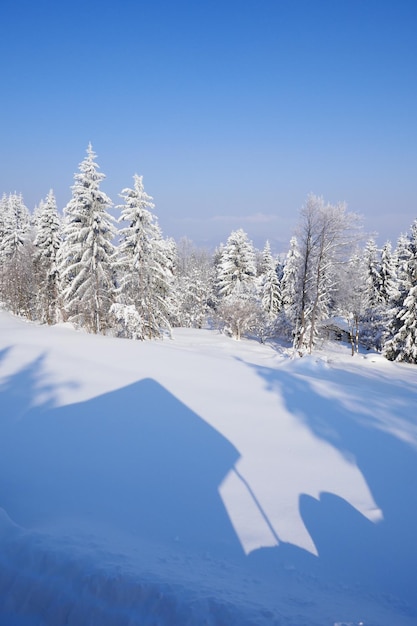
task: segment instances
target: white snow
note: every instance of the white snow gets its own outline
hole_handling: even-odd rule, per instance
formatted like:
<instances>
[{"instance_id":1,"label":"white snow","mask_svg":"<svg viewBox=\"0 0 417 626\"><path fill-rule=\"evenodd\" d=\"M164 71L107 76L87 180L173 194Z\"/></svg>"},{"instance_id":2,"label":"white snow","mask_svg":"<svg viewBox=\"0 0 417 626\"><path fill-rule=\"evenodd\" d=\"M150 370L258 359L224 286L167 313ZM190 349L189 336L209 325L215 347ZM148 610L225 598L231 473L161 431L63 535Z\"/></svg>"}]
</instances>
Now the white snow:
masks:
<instances>
[{"instance_id":1,"label":"white snow","mask_svg":"<svg viewBox=\"0 0 417 626\"><path fill-rule=\"evenodd\" d=\"M247 340L237 342L212 330L175 329L172 339L144 342L89 335L65 325L49 327L28 323L0 311L0 625L79 624L227 625L242 624L309 626L343 623L385 626L417 624L417 410L417 367L389 362L373 354L350 356L350 346L329 343L311 356L291 360L284 349Z\"/></svg>"}]
</instances>

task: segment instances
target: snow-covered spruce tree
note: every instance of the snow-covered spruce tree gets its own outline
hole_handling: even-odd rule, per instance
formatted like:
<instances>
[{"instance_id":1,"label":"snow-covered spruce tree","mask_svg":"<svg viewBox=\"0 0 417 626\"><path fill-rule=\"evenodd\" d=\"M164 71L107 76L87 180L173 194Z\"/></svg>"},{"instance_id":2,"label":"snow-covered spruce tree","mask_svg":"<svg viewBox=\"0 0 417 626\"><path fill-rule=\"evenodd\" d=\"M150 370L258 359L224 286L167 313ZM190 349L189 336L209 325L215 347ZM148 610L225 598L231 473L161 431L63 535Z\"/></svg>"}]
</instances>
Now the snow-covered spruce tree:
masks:
<instances>
[{"instance_id":1,"label":"snow-covered spruce tree","mask_svg":"<svg viewBox=\"0 0 417 626\"><path fill-rule=\"evenodd\" d=\"M179 241L177 248L177 257L175 265L175 289L178 306L177 318L175 322L176 326L201 328L205 322L214 302L214 288L215 276L213 258L206 250L196 248L190 240L184 238Z\"/></svg>"},{"instance_id":2,"label":"snow-covered spruce tree","mask_svg":"<svg viewBox=\"0 0 417 626\"><path fill-rule=\"evenodd\" d=\"M6 263L8 256L6 253L6 237L9 233L11 229L11 223L12 219L10 211L9 200L9 196L3 193L0 203L0 305L2 304L8 306L7 302L8 278L6 268Z\"/></svg>"},{"instance_id":3,"label":"snow-covered spruce tree","mask_svg":"<svg viewBox=\"0 0 417 626\"><path fill-rule=\"evenodd\" d=\"M240 229L232 232L227 241L226 245L222 247L217 265L217 285L218 303L216 313L221 327L235 338L240 339L243 334L256 327L261 310L256 291L256 282L255 251L244 230Z\"/></svg>"},{"instance_id":4,"label":"snow-covered spruce tree","mask_svg":"<svg viewBox=\"0 0 417 626\"><path fill-rule=\"evenodd\" d=\"M2 265L4 261L6 248L5 241L6 236L10 229L11 216L10 213L9 199L7 195L3 193L0 203L0 261Z\"/></svg>"},{"instance_id":5,"label":"snow-covered spruce tree","mask_svg":"<svg viewBox=\"0 0 417 626\"><path fill-rule=\"evenodd\" d=\"M293 335L296 323L297 314L298 310L297 305L297 299L300 263L300 256L297 239L294 235L290 241L290 246L285 259L280 283L281 295L281 310L279 314L278 326L279 334L289 340L293 340Z\"/></svg>"},{"instance_id":6,"label":"snow-covered spruce tree","mask_svg":"<svg viewBox=\"0 0 417 626\"><path fill-rule=\"evenodd\" d=\"M269 242L267 241L261 255L261 261L259 265L259 273L257 279L259 299L261 307L261 312L257 332L262 340L277 334L277 320L279 312L281 308L281 293L280 282L278 274L280 267L279 263L273 258Z\"/></svg>"},{"instance_id":7,"label":"snow-covered spruce tree","mask_svg":"<svg viewBox=\"0 0 417 626\"><path fill-rule=\"evenodd\" d=\"M123 307L127 307L127 316L124 324L119 324L120 334L130 338L142 339L160 337L163 331L171 329L170 318L174 304L172 288L173 272L173 252L171 243L163 240L156 216L152 212L154 205L151 198L144 189L142 176L134 175L134 188L123 188L121 195L125 203L117 207L121 210L120 220L128 224L120 230L120 241L116 254L116 262L118 285L117 306L113 307L113 313L120 317L123 312Z\"/></svg>"},{"instance_id":8,"label":"snow-covered spruce tree","mask_svg":"<svg viewBox=\"0 0 417 626\"><path fill-rule=\"evenodd\" d=\"M388 307L396 299L398 292L397 282L398 282L396 273L394 255L393 257L391 242L387 241L384 245L381 251L380 276L380 299L383 304Z\"/></svg>"},{"instance_id":9,"label":"snow-covered spruce tree","mask_svg":"<svg viewBox=\"0 0 417 626\"><path fill-rule=\"evenodd\" d=\"M389 325L392 338L402 325L397 316L401 309L404 301L412 285L410 281L409 263L413 255L413 247L408 234L401 234L397 242L397 245L393 255L394 264L396 276L396 292L392 300L391 307L391 312Z\"/></svg>"},{"instance_id":10,"label":"snow-covered spruce tree","mask_svg":"<svg viewBox=\"0 0 417 626\"><path fill-rule=\"evenodd\" d=\"M382 248L381 252L380 267L380 299L381 319L380 342L379 349L382 350L384 345L392 335L391 328L393 318L396 314L396 303L398 302L399 294L398 281L395 264L395 258L392 249L391 243L387 241Z\"/></svg>"},{"instance_id":11,"label":"snow-covered spruce tree","mask_svg":"<svg viewBox=\"0 0 417 626\"><path fill-rule=\"evenodd\" d=\"M0 298L8 309L14 313L33 319L33 303L35 291L32 258L32 249L30 219L30 214L20 194L9 194L9 196L3 196L0 206L1 217L0 222Z\"/></svg>"},{"instance_id":12,"label":"snow-covered spruce tree","mask_svg":"<svg viewBox=\"0 0 417 626\"><path fill-rule=\"evenodd\" d=\"M74 184L72 188L72 198L64 210L63 242L60 253L60 271L63 284L64 305L69 320L91 332L102 333L109 327L109 311L114 299L114 287L112 262L114 250L112 242L116 232L113 218L107 211L112 205L111 200L99 187L106 175L99 172L91 144L89 144L86 158L79 164L79 170L74 176Z\"/></svg>"},{"instance_id":13,"label":"snow-covered spruce tree","mask_svg":"<svg viewBox=\"0 0 417 626\"><path fill-rule=\"evenodd\" d=\"M0 205L1 210L0 227L0 254L3 258L11 255L20 248L30 237L30 215L29 211L25 205L21 194L11 194L7 195L3 195Z\"/></svg>"},{"instance_id":14,"label":"snow-covered spruce tree","mask_svg":"<svg viewBox=\"0 0 417 626\"><path fill-rule=\"evenodd\" d=\"M306 349L312 351L319 329L320 322L329 316L333 295L336 290L337 282L337 276L336 269L339 265L348 261L352 248L358 237L359 227L359 218L356 214L347 212L345 203L340 203L336 205L325 204L322 198L311 194L301 211L297 237L299 244L299 265L296 320L294 332L294 349L301 353Z\"/></svg>"},{"instance_id":15,"label":"snow-covered spruce tree","mask_svg":"<svg viewBox=\"0 0 417 626\"><path fill-rule=\"evenodd\" d=\"M364 251L365 267L366 282L368 306L371 309L377 307L381 301L381 283L380 260L380 251L377 247L374 239L372 238L367 241Z\"/></svg>"},{"instance_id":16,"label":"snow-covered spruce tree","mask_svg":"<svg viewBox=\"0 0 417 626\"><path fill-rule=\"evenodd\" d=\"M44 199L42 199L39 203L39 204L35 206L31 216L31 225L34 232L36 233L40 216L42 213L43 209Z\"/></svg>"},{"instance_id":17,"label":"snow-covered spruce tree","mask_svg":"<svg viewBox=\"0 0 417 626\"><path fill-rule=\"evenodd\" d=\"M408 234L401 234L398 239L393 255L394 268L396 277L396 285L395 294L393 295L387 315L388 316L383 351L384 355L390 360L394 360L396 356L396 350L394 350L392 342L393 337L398 333L403 324L399 317L402 311L403 305L411 286L408 273L408 264L411 257L411 253L409 247L410 242Z\"/></svg>"},{"instance_id":18,"label":"snow-covered spruce tree","mask_svg":"<svg viewBox=\"0 0 417 626\"><path fill-rule=\"evenodd\" d=\"M36 222L34 245L34 263L37 291L37 316L43 323L52 324L61 319L59 296L60 286L58 264L58 256L62 240L61 225L61 220L59 215L53 190L50 190L45 200L39 204Z\"/></svg>"},{"instance_id":19,"label":"snow-covered spruce tree","mask_svg":"<svg viewBox=\"0 0 417 626\"><path fill-rule=\"evenodd\" d=\"M228 239L226 244L221 251L221 255L217 270L217 284L218 292L221 297L226 297L231 295L252 293L255 285L255 278L256 274L255 263L255 254L253 246L249 240L247 234L241 229L232 232Z\"/></svg>"},{"instance_id":20,"label":"snow-covered spruce tree","mask_svg":"<svg viewBox=\"0 0 417 626\"><path fill-rule=\"evenodd\" d=\"M417 364L417 279L415 285L411 288L403 303L403 307L398 318L402 322L402 326L392 340L388 341L385 350L385 355L391 360L402 361Z\"/></svg>"},{"instance_id":21,"label":"snow-covered spruce tree","mask_svg":"<svg viewBox=\"0 0 417 626\"><path fill-rule=\"evenodd\" d=\"M271 253L269 241L267 241L264 248L262 256L262 273L260 277L260 290L262 307L266 314L271 320L276 318L281 307L281 293L280 284L277 271L277 263Z\"/></svg>"},{"instance_id":22,"label":"snow-covered spruce tree","mask_svg":"<svg viewBox=\"0 0 417 626\"><path fill-rule=\"evenodd\" d=\"M413 363L417 363L417 220L415 220L411 228L411 232L405 244L404 237L401 244L402 264L398 268L399 284L397 306L394 307L395 317L390 328L392 336L384 345L384 354L388 359Z\"/></svg>"},{"instance_id":23,"label":"snow-covered spruce tree","mask_svg":"<svg viewBox=\"0 0 417 626\"><path fill-rule=\"evenodd\" d=\"M366 305L361 320L361 340L368 349L373 348L381 350L383 343L383 335L386 322L384 315L386 307L382 291L381 258L381 252L377 247L373 237L366 244L363 255L364 261Z\"/></svg>"}]
</instances>

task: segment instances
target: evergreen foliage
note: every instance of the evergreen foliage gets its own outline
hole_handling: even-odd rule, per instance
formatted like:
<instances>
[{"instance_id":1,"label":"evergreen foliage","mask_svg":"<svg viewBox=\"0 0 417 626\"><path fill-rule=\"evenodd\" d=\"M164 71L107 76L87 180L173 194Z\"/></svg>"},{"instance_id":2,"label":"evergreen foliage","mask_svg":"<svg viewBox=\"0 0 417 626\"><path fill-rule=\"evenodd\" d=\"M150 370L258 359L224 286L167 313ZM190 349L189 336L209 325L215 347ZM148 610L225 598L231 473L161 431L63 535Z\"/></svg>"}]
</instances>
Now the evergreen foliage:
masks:
<instances>
[{"instance_id":1,"label":"evergreen foliage","mask_svg":"<svg viewBox=\"0 0 417 626\"><path fill-rule=\"evenodd\" d=\"M263 253L260 281L261 303L264 311L266 315L270 320L274 320L277 316L281 307L281 290L277 270L277 264L272 256L269 242L267 240Z\"/></svg>"},{"instance_id":2,"label":"evergreen foliage","mask_svg":"<svg viewBox=\"0 0 417 626\"><path fill-rule=\"evenodd\" d=\"M34 319L33 303L35 290L33 267L30 214L20 194L3 195L0 205L0 298L6 307L14 313Z\"/></svg>"},{"instance_id":3,"label":"evergreen foliage","mask_svg":"<svg viewBox=\"0 0 417 626\"><path fill-rule=\"evenodd\" d=\"M217 289L218 297L217 316L221 327L235 338L240 339L243 333L251 331L255 326L260 313L260 305L257 297L255 280L256 276L255 251L244 230L240 229L231 233L225 246L221 249L217 265Z\"/></svg>"},{"instance_id":4,"label":"evergreen foliage","mask_svg":"<svg viewBox=\"0 0 417 626\"><path fill-rule=\"evenodd\" d=\"M397 270L399 282L398 296L393 310L394 314L390 327L391 335L384 347L384 352L388 359L413 363L417 363L417 220L412 224L410 236L401 238L397 251Z\"/></svg>"},{"instance_id":5,"label":"evergreen foliage","mask_svg":"<svg viewBox=\"0 0 417 626\"><path fill-rule=\"evenodd\" d=\"M108 314L114 299L114 286L112 260L114 252L113 239L116 233L112 217L107 210L113 205L109 197L99 188L106 175L99 172L91 144L89 144L86 158L80 163L79 170L75 175L72 190L72 198L64 210L64 222L60 269L64 283L63 296L68 319L91 332L98 333L104 332L108 326Z\"/></svg>"},{"instance_id":6,"label":"evergreen foliage","mask_svg":"<svg viewBox=\"0 0 417 626\"><path fill-rule=\"evenodd\" d=\"M345 204L327 205L322 198L310 195L301 210L296 236L292 237L283 266L273 256L268 241L262 251L255 249L243 229L234 230L213 254L197 248L186 238L177 243L163 237L155 215L153 199L145 192L142 176L134 175L134 187L122 189L118 231L110 212L112 201L100 188L105 175L100 173L91 144L74 177L71 199L61 220L52 189L38 205L31 216L20 194L3 194L0 200L0 304L16 314L48 324L68 320L90 332L105 333L140 340L162 337L175 326L200 328L214 320L222 330L237 339L249 334L263 341L273 336L292 341L295 353L311 352L318 338L329 336L350 337L353 355L359 351L359 345L380 350L391 360L417 363L417 219L411 226L410 234L400 236L394 253L389 241L379 250L371 238L362 250L358 246L361 239L358 216L347 212Z\"/></svg>"},{"instance_id":7,"label":"evergreen foliage","mask_svg":"<svg viewBox=\"0 0 417 626\"><path fill-rule=\"evenodd\" d=\"M143 177L134 175L134 188L124 188L121 195L125 203L117 207L121 210L120 221L128 223L120 231L120 242L116 257L116 264L118 280L118 308L111 311L120 311L120 305L128 307L130 324L126 327L126 336L142 339L159 337L163 331L171 328L170 318L174 300L172 288L174 254L171 242L164 241L155 216L152 212L154 205L151 198L144 190Z\"/></svg>"},{"instance_id":8,"label":"evergreen foliage","mask_svg":"<svg viewBox=\"0 0 417 626\"><path fill-rule=\"evenodd\" d=\"M51 189L46 200L39 205L35 228L34 251L34 261L37 289L37 308L39 320L48 324L52 324L60 320L60 286L58 260L62 239L62 227L53 191Z\"/></svg>"},{"instance_id":9,"label":"evergreen foliage","mask_svg":"<svg viewBox=\"0 0 417 626\"><path fill-rule=\"evenodd\" d=\"M243 296L252 292L254 288L256 272L254 248L247 235L242 229L232 232L228 239L226 244L222 250L217 268L217 286L219 297L226 297L232 295Z\"/></svg>"},{"instance_id":10,"label":"evergreen foliage","mask_svg":"<svg viewBox=\"0 0 417 626\"><path fill-rule=\"evenodd\" d=\"M176 320L176 326L201 328L204 324L214 305L214 297L215 271L212 256L206 251L195 248L191 241L183 237L177 248L177 257L175 265L175 283L176 299L178 306Z\"/></svg>"}]
</instances>

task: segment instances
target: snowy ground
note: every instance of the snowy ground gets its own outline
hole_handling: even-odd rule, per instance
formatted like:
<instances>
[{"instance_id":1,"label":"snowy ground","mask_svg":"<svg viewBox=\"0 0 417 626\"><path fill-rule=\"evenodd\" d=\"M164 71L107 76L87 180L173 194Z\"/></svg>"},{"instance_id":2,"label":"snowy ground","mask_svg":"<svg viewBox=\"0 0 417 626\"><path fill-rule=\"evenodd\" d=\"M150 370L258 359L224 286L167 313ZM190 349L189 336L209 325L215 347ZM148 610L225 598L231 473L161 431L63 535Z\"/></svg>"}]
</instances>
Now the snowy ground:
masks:
<instances>
[{"instance_id":1,"label":"snowy ground","mask_svg":"<svg viewBox=\"0 0 417 626\"><path fill-rule=\"evenodd\" d=\"M417 367L390 363L377 355L350 356L347 346L328 344L312 356L291 360L283 349L245 340L237 342L210 330L175 329L173 341L137 342L89 335L64 327L41 327L0 312L0 626L116 625L165 626L205 625L322 626L340 624L375 626L416 626L417 620Z\"/></svg>"}]
</instances>

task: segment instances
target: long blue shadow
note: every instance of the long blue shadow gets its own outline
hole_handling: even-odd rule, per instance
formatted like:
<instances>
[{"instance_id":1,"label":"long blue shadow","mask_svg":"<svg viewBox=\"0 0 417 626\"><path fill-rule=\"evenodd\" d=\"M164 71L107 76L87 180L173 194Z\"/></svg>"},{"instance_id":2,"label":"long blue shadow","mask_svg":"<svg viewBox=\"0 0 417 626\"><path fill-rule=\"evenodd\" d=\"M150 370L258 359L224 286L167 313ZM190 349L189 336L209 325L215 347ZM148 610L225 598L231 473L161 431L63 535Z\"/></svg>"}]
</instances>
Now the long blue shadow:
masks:
<instances>
[{"instance_id":1,"label":"long blue shadow","mask_svg":"<svg viewBox=\"0 0 417 626\"><path fill-rule=\"evenodd\" d=\"M294 546L282 545L271 550L261 550L253 555L254 561L281 560L287 553L299 567L313 568L333 581L347 581L379 594L392 594L407 604L413 612L417 609L417 451L415 443L407 442L390 432L384 431L377 419L377 411L381 412L384 397L390 398L390 407L397 407L391 419L416 429L417 390L398 382L390 382L386 377L374 378L370 389L366 389L366 380L360 374L344 373L341 395L348 394L351 400L355 398L358 409L350 412L339 398L319 393L313 382L341 384L340 373L330 369L304 372L300 377L281 368L256 367L257 374L264 379L269 390L284 399L288 411L316 435L355 462L367 483L375 501L383 513L383 520L373 524L344 499L333 493L322 493L318 500L306 494L300 494L300 513L317 549L319 556L315 563L302 551L297 550Z\"/></svg>"}]
</instances>

